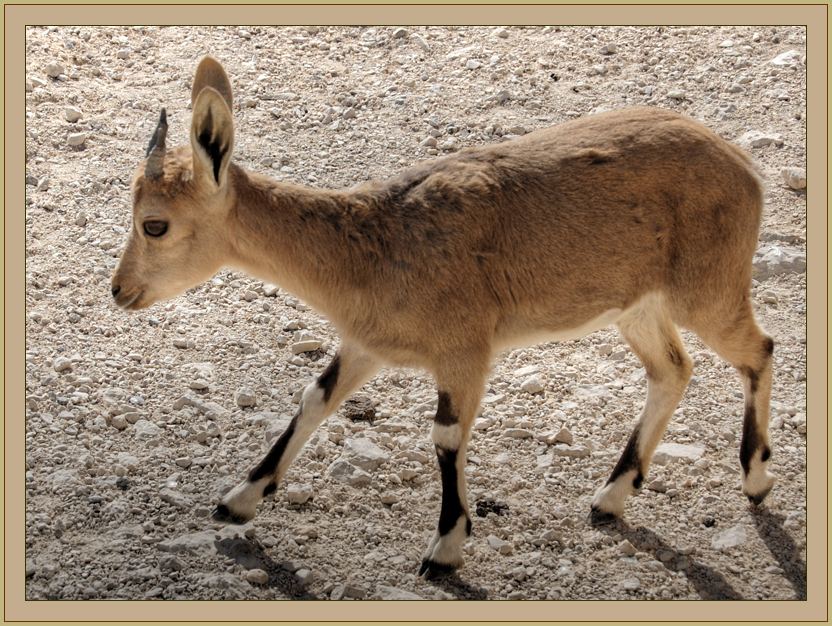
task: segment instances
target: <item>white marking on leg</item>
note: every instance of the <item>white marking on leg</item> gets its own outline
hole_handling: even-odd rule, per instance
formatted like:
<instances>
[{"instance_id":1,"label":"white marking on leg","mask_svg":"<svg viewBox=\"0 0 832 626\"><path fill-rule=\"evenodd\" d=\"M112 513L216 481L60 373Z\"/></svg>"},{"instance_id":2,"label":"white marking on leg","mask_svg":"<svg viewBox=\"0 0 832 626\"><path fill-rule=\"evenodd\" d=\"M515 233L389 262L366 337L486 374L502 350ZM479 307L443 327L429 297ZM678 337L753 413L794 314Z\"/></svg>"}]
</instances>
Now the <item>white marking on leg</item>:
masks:
<instances>
[{"instance_id":1,"label":"white marking on leg","mask_svg":"<svg viewBox=\"0 0 832 626\"><path fill-rule=\"evenodd\" d=\"M762 449L755 451L750 461L748 475L743 477L743 488L742 490L745 495L754 497L763 495L769 492L774 484L776 479L774 475L768 471L768 461L762 461Z\"/></svg>"},{"instance_id":2,"label":"white marking on leg","mask_svg":"<svg viewBox=\"0 0 832 626\"><path fill-rule=\"evenodd\" d=\"M431 433L432 441L441 448L448 450L455 450L459 448L462 430L459 424L442 425L434 422Z\"/></svg>"},{"instance_id":3,"label":"white marking on leg","mask_svg":"<svg viewBox=\"0 0 832 626\"><path fill-rule=\"evenodd\" d=\"M453 528L445 536L440 536L436 533L428 548L425 557L437 563L454 567L458 567L462 565L464 560L462 552L462 547L468 536L466 531L467 521L465 516L461 516Z\"/></svg>"}]
</instances>

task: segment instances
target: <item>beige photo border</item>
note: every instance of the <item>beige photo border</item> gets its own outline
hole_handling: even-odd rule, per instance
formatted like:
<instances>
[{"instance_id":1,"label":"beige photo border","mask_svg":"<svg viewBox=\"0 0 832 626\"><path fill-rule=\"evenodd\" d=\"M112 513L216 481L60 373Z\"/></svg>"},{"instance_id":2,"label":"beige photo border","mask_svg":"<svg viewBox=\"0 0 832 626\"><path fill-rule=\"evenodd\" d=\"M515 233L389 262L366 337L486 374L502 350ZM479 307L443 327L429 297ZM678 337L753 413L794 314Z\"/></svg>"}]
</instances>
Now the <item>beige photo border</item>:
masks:
<instances>
[{"instance_id":1,"label":"beige photo border","mask_svg":"<svg viewBox=\"0 0 832 626\"><path fill-rule=\"evenodd\" d=\"M4 279L4 622L197 622L315 621L390 622L407 618L421 622L614 621L655 622L708 621L787 622L828 620L827 361L827 171L828 8L827 4L773 5L760 4L705 5L615 4L592 5L538 4L417 4L400 5L327 3L323 5L199 5L149 5L58 4L40 5L4 4ZM808 163L807 230L808 269L807 274L807 408L812 436L807 439L807 544L807 601L489 601L440 602L214 601L25 601L24 469L25 415L24 295L25 226L24 215L25 25L45 24L52 25L299 25L523 25L801 25L807 27L807 159Z\"/></svg>"}]
</instances>

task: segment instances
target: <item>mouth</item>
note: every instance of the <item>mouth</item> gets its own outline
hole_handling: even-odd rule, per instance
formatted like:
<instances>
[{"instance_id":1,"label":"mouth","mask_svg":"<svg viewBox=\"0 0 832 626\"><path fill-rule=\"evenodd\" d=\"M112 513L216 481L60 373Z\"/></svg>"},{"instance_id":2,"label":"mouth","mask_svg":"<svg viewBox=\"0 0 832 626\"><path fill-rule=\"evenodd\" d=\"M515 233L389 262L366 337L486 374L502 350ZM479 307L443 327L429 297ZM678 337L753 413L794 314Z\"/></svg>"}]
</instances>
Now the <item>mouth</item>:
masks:
<instances>
[{"instance_id":1,"label":"mouth","mask_svg":"<svg viewBox=\"0 0 832 626\"><path fill-rule=\"evenodd\" d=\"M140 290L130 294L121 293L116 299L116 304L121 308L125 310L136 310L147 307L140 300L144 292Z\"/></svg>"}]
</instances>

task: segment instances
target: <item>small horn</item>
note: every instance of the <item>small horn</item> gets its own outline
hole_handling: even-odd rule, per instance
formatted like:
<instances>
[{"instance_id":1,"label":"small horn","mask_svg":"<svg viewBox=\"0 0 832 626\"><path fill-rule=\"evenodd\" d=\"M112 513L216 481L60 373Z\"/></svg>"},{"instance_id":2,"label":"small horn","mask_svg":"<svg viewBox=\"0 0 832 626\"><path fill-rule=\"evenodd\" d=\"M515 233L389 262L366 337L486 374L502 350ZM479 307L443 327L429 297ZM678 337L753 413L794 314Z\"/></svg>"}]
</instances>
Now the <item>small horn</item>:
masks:
<instances>
[{"instance_id":1,"label":"small horn","mask_svg":"<svg viewBox=\"0 0 832 626\"><path fill-rule=\"evenodd\" d=\"M146 153L147 161L145 172L145 176L149 178L157 178L162 175L165 150L166 149L165 142L167 130L167 120L165 108L162 108L159 122L154 132Z\"/></svg>"}]
</instances>

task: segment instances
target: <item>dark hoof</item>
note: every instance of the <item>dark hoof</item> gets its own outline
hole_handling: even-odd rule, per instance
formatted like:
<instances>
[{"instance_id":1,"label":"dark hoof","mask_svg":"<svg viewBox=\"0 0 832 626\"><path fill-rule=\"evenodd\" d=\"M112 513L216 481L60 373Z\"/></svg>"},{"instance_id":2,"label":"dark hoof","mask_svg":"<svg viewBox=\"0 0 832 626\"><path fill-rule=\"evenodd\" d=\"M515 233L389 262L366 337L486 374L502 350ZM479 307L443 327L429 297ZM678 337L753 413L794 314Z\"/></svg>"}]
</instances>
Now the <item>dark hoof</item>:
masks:
<instances>
[{"instance_id":1,"label":"dark hoof","mask_svg":"<svg viewBox=\"0 0 832 626\"><path fill-rule=\"evenodd\" d=\"M454 573L456 566L439 563L429 559L424 559L421 564L418 573L419 576L423 576L427 580L432 580L438 578L446 577Z\"/></svg>"},{"instance_id":2,"label":"dark hoof","mask_svg":"<svg viewBox=\"0 0 832 626\"><path fill-rule=\"evenodd\" d=\"M594 526L603 526L613 524L619 519L615 514L601 510L593 506L589 515L589 522Z\"/></svg>"},{"instance_id":3,"label":"dark hoof","mask_svg":"<svg viewBox=\"0 0 832 626\"><path fill-rule=\"evenodd\" d=\"M746 494L751 504L755 506L760 506L772 489L770 488L759 494L755 495Z\"/></svg>"},{"instance_id":4,"label":"dark hoof","mask_svg":"<svg viewBox=\"0 0 832 626\"><path fill-rule=\"evenodd\" d=\"M242 516L234 513L224 504L218 504L212 512L211 516L214 521L222 523L227 523L240 525L244 524L249 520Z\"/></svg>"}]
</instances>

